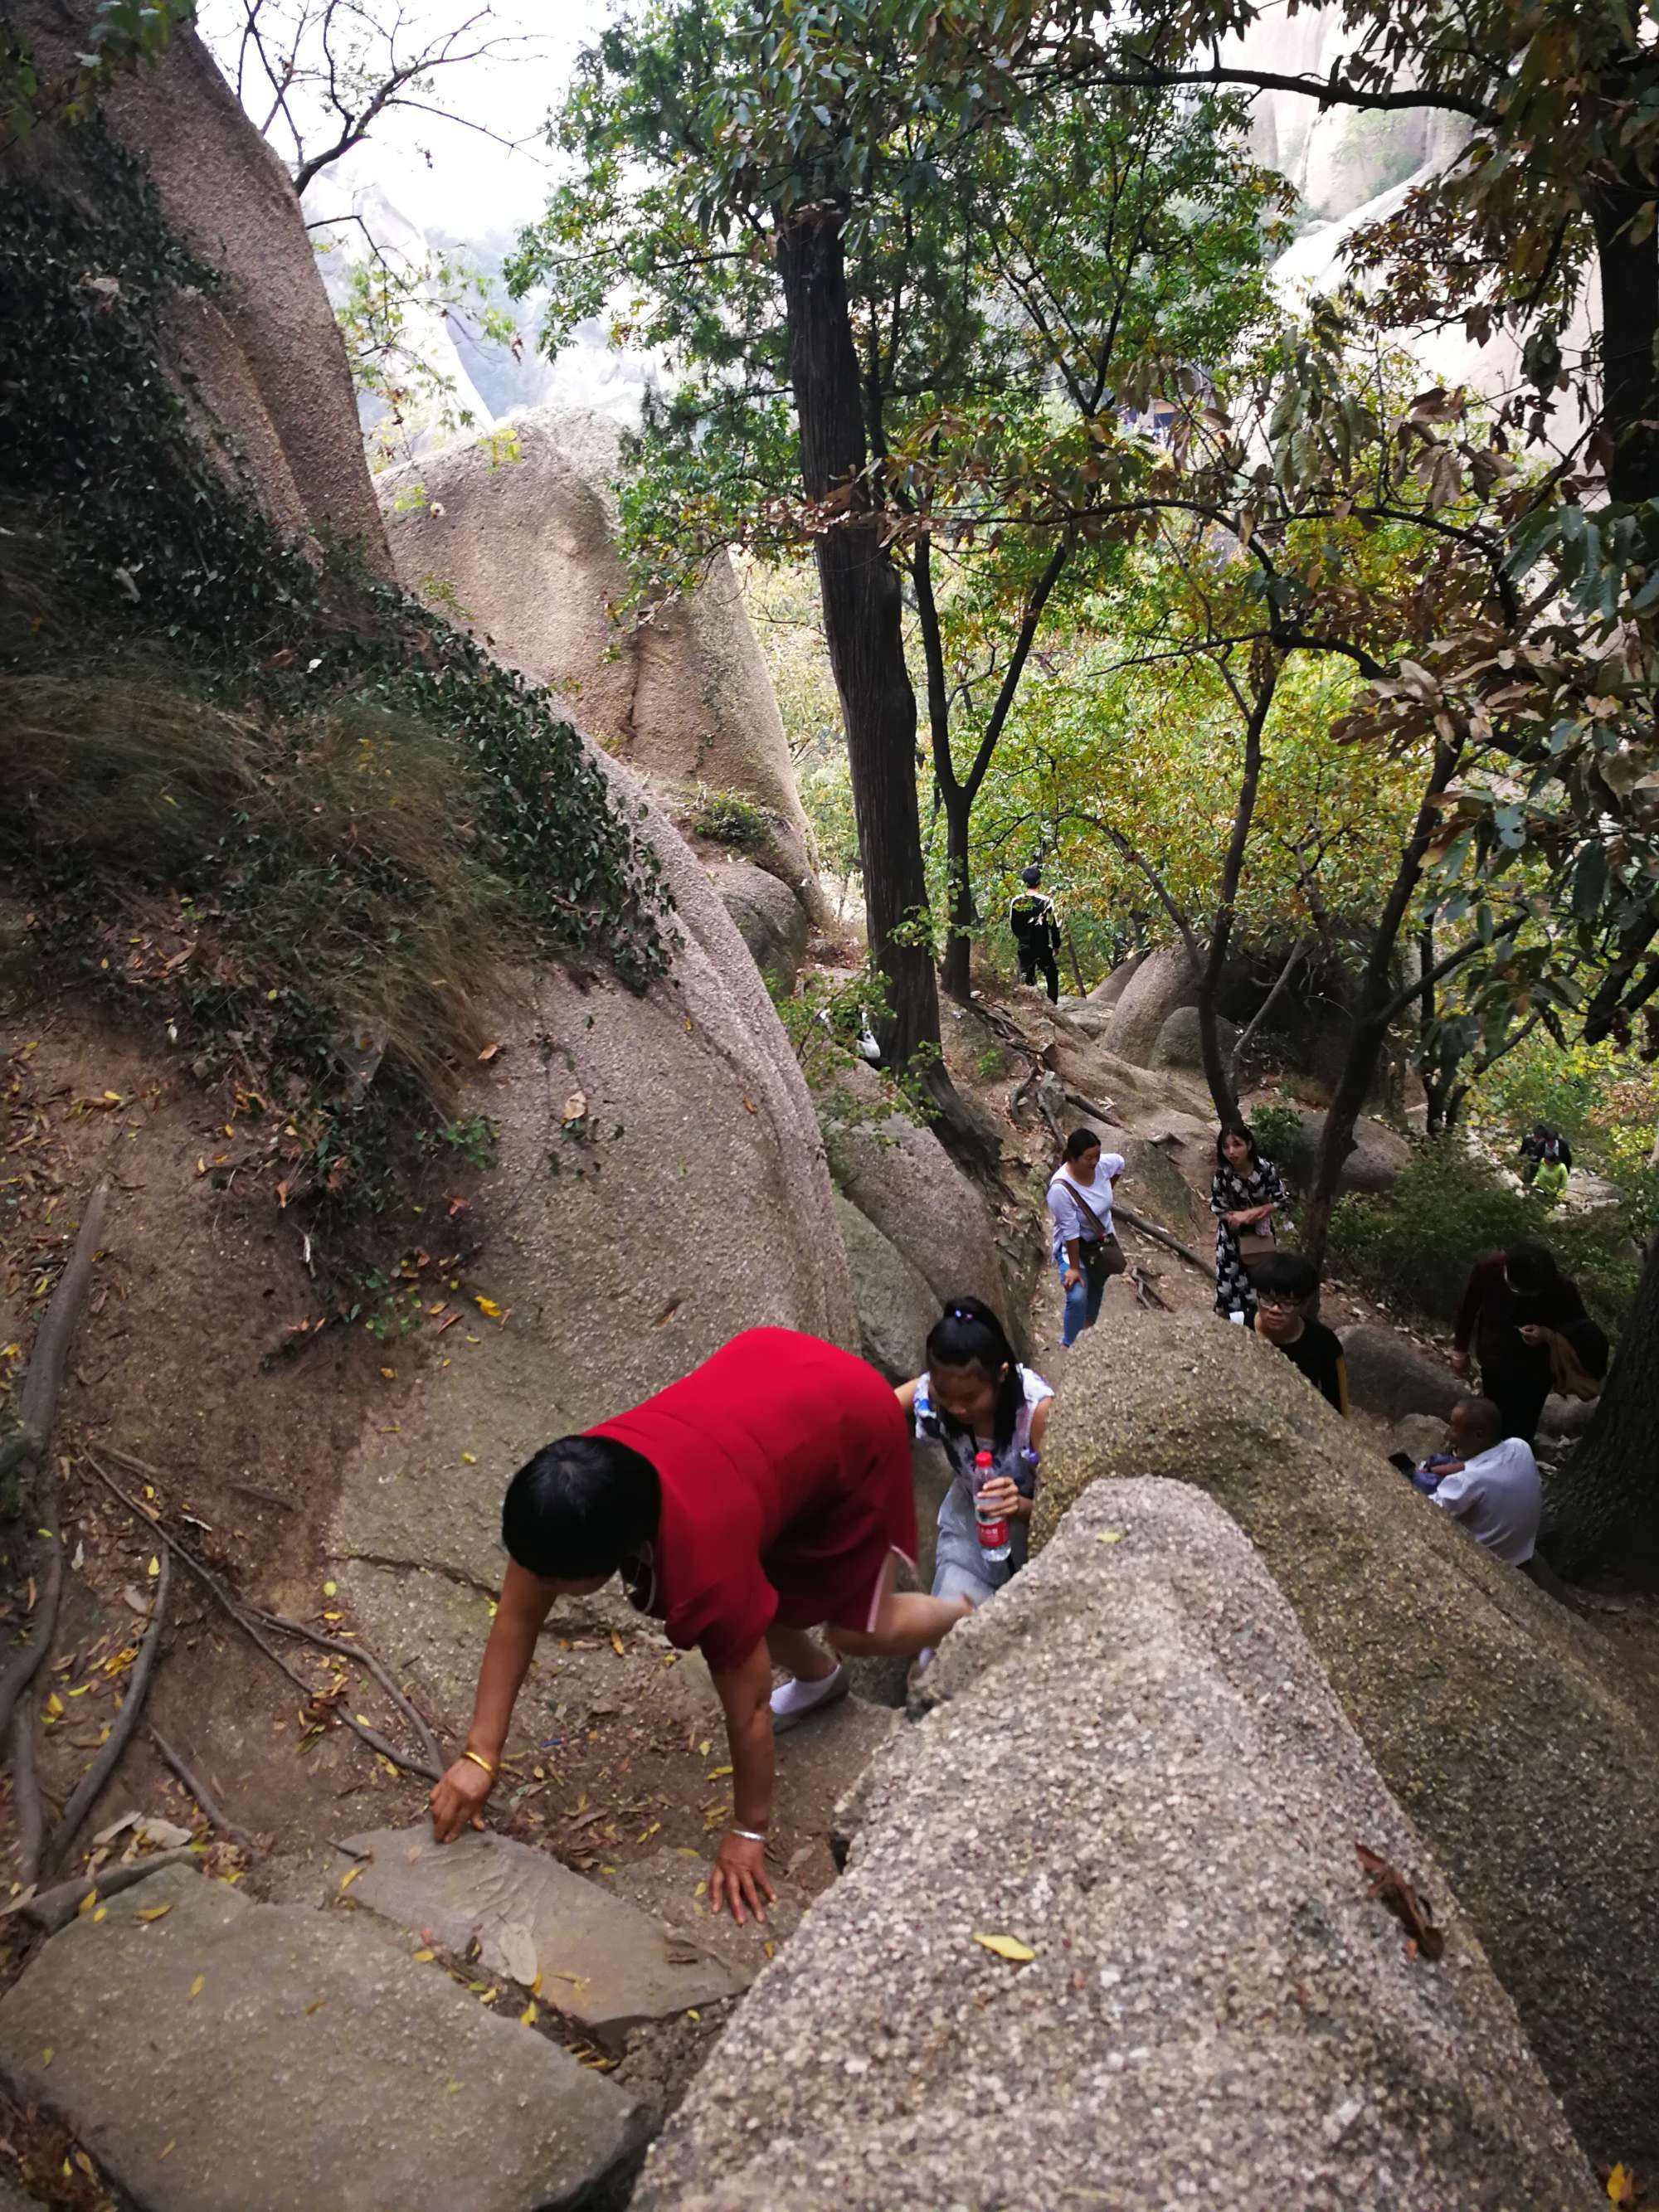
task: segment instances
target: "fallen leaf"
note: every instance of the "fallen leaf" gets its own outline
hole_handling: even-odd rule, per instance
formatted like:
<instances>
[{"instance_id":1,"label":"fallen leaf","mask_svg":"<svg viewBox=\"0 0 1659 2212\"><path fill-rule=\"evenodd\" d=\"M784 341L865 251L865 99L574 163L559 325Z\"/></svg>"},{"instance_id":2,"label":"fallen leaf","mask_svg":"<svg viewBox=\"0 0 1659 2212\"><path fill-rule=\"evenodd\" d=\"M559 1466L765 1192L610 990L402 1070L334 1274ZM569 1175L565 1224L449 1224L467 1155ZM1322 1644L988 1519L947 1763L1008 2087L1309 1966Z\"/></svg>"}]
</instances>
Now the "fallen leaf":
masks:
<instances>
[{"instance_id":1,"label":"fallen leaf","mask_svg":"<svg viewBox=\"0 0 1659 2212\"><path fill-rule=\"evenodd\" d=\"M486 1063L491 1060L498 1053L501 1048L499 1042L490 1042L478 1054L478 1061Z\"/></svg>"},{"instance_id":2,"label":"fallen leaf","mask_svg":"<svg viewBox=\"0 0 1659 2212\"><path fill-rule=\"evenodd\" d=\"M363 1872L368 1862L365 1860L360 1862L349 1870L340 1881L338 1888L342 1894Z\"/></svg>"},{"instance_id":3,"label":"fallen leaf","mask_svg":"<svg viewBox=\"0 0 1659 2212\"><path fill-rule=\"evenodd\" d=\"M750 1115L757 1115L758 1109L753 1101L745 1095L742 1102L744 1108Z\"/></svg>"},{"instance_id":4,"label":"fallen leaf","mask_svg":"<svg viewBox=\"0 0 1659 2212\"><path fill-rule=\"evenodd\" d=\"M564 1104L562 1120L567 1124L583 1119L587 1110L587 1102L584 1092L579 1090L568 1096Z\"/></svg>"},{"instance_id":5,"label":"fallen leaf","mask_svg":"<svg viewBox=\"0 0 1659 2212\"><path fill-rule=\"evenodd\" d=\"M1097 1532L1096 1541L1107 1545L1115 1544L1122 1540L1125 1534L1122 1529L1112 1529L1104 1531Z\"/></svg>"},{"instance_id":6,"label":"fallen leaf","mask_svg":"<svg viewBox=\"0 0 1659 2212\"><path fill-rule=\"evenodd\" d=\"M43 2048L41 2057L41 2062L43 2065L50 2065L55 2054L53 2046L47 2046Z\"/></svg>"},{"instance_id":7,"label":"fallen leaf","mask_svg":"<svg viewBox=\"0 0 1659 2212\"><path fill-rule=\"evenodd\" d=\"M474 1302L481 1312L489 1318L498 1318L501 1310L496 1302L482 1295L475 1295Z\"/></svg>"},{"instance_id":8,"label":"fallen leaf","mask_svg":"<svg viewBox=\"0 0 1659 2212\"><path fill-rule=\"evenodd\" d=\"M975 1933L972 1940L996 1955L1014 1963L1027 1963L1034 1960L1036 1954L1033 1949L1016 1939L1006 1935L990 1935Z\"/></svg>"},{"instance_id":9,"label":"fallen leaf","mask_svg":"<svg viewBox=\"0 0 1659 2212\"><path fill-rule=\"evenodd\" d=\"M173 1908L171 1902L159 1905L137 1910L135 1917L141 1923L153 1923L166 1916Z\"/></svg>"},{"instance_id":10,"label":"fallen leaf","mask_svg":"<svg viewBox=\"0 0 1659 2212\"><path fill-rule=\"evenodd\" d=\"M732 1765L725 1765L710 1770L706 1778L711 1780L731 1775L734 1771Z\"/></svg>"},{"instance_id":11,"label":"fallen leaf","mask_svg":"<svg viewBox=\"0 0 1659 2212\"><path fill-rule=\"evenodd\" d=\"M467 1465L474 1465L477 1463L476 1455L464 1451L460 1455L462 1463Z\"/></svg>"},{"instance_id":12,"label":"fallen leaf","mask_svg":"<svg viewBox=\"0 0 1659 2212\"><path fill-rule=\"evenodd\" d=\"M205 1974L198 1974L194 1978L189 1989L188 1996L190 2000L194 2000L199 1995L205 1985Z\"/></svg>"},{"instance_id":13,"label":"fallen leaf","mask_svg":"<svg viewBox=\"0 0 1659 2212\"><path fill-rule=\"evenodd\" d=\"M319 1998L304 2008L305 2016L308 2017L313 2015L325 2005L327 2000Z\"/></svg>"},{"instance_id":14,"label":"fallen leaf","mask_svg":"<svg viewBox=\"0 0 1659 2212\"><path fill-rule=\"evenodd\" d=\"M382 1366L380 1370L382 1376L386 1379L396 1379L396 1371L394 1368L388 1366Z\"/></svg>"},{"instance_id":15,"label":"fallen leaf","mask_svg":"<svg viewBox=\"0 0 1659 2212\"><path fill-rule=\"evenodd\" d=\"M534 2027L538 2017L538 2008L533 1997L520 2016L520 2024L529 2027Z\"/></svg>"},{"instance_id":16,"label":"fallen leaf","mask_svg":"<svg viewBox=\"0 0 1659 2212\"><path fill-rule=\"evenodd\" d=\"M322 1587L324 1595L331 1599L337 1595L337 1583L331 1580L325 1582Z\"/></svg>"},{"instance_id":17,"label":"fallen leaf","mask_svg":"<svg viewBox=\"0 0 1659 2212\"><path fill-rule=\"evenodd\" d=\"M155 1578L159 1577L160 1570L159 1557L152 1556L148 1564L147 1571L149 1577Z\"/></svg>"},{"instance_id":18,"label":"fallen leaf","mask_svg":"<svg viewBox=\"0 0 1659 2212\"><path fill-rule=\"evenodd\" d=\"M625 1656L625 1647L618 1633L613 1629L611 1632L611 1642L613 1649L618 1657Z\"/></svg>"},{"instance_id":19,"label":"fallen leaf","mask_svg":"<svg viewBox=\"0 0 1659 2212\"><path fill-rule=\"evenodd\" d=\"M1615 2204L1632 2204L1635 2201L1635 2186L1633 2176L1621 2162L1612 2166L1607 2180L1607 2194L1610 2202Z\"/></svg>"},{"instance_id":20,"label":"fallen leaf","mask_svg":"<svg viewBox=\"0 0 1659 2212\"><path fill-rule=\"evenodd\" d=\"M435 1954L432 1948L422 1948L412 1954L414 1960L417 1962L424 1963L432 1961Z\"/></svg>"}]
</instances>

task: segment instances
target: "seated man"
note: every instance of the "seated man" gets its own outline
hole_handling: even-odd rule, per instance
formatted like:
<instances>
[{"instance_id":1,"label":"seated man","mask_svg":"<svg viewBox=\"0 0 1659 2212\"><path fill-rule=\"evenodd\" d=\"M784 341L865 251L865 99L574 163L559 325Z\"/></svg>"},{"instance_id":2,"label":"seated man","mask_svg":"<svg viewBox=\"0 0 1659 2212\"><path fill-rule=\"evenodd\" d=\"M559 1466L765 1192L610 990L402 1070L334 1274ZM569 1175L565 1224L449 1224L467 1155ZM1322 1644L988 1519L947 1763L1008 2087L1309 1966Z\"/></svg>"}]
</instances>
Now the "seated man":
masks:
<instances>
[{"instance_id":1,"label":"seated man","mask_svg":"<svg viewBox=\"0 0 1659 2212\"><path fill-rule=\"evenodd\" d=\"M1320 1281L1315 1267L1303 1255L1291 1251L1273 1251L1251 1266L1250 1280L1256 1301L1255 1330L1282 1352L1340 1414L1346 1418L1349 1411L1346 1364L1340 1340L1331 1329L1311 1315Z\"/></svg>"},{"instance_id":2,"label":"seated man","mask_svg":"<svg viewBox=\"0 0 1659 2212\"><path fill-rule=\"evenodd\" d=\"M1543 1487L1532 1448L1520 1437L1504 1437L1498 1407L1488 1397L1471 1396L1455 1406L1449 1424L1454 1455L1433 1494L1435 1503L1467 1525L1478 1541L1510 1565L1530 1570L1541 1519Z\"/></svg>"}]
</instances>

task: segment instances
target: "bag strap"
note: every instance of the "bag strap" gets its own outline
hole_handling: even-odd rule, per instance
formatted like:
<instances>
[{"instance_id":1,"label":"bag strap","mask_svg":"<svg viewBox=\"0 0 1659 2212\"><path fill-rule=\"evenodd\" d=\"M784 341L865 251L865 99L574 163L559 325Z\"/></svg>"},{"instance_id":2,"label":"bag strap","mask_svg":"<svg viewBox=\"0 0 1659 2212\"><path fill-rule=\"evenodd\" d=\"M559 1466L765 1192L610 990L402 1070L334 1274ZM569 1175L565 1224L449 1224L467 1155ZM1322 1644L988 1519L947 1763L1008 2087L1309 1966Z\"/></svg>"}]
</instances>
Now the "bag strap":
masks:
<instances>
[{"instance_id":1,"label":"bag strap","mask_svg":"<svg viewBox=\"0 0 1659 2212\"><path fill-rule=\"evenodd\" d=\"M1100 1238L1105 1241L1113 1232L1105 1225L1079 1188L1062 1170L1058 1178L1070 1193L1092 1224Z\"/></svg>"}]
</instances>

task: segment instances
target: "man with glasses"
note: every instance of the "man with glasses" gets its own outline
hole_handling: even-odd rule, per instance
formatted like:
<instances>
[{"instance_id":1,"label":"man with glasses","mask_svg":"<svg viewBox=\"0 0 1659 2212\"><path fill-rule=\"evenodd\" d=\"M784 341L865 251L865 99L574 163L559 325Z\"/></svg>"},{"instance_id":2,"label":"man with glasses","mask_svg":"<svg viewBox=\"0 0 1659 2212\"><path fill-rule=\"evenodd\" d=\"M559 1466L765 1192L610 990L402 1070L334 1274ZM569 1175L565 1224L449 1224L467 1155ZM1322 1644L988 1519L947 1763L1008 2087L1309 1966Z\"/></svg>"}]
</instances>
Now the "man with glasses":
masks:
<instances>
[{"instance_id":1,"label":"man with glasses","mask_svg":"<svg viewBox=\"0 0 1659 2212\"><path fill-rule=\"evenodd\" d=\"M1340 1414L1346 1418L1349 1411L1346 1370L1340 1341L1334 1331L1312 1316L1319 1283L1317 1273L1304 1255L1291 1251L1273 1251L1255 1262L1251 1268L1251 1282L1256 1302L1254 1326L1257 1333L1279 1350Z\"/></svg>"}]
</instances>

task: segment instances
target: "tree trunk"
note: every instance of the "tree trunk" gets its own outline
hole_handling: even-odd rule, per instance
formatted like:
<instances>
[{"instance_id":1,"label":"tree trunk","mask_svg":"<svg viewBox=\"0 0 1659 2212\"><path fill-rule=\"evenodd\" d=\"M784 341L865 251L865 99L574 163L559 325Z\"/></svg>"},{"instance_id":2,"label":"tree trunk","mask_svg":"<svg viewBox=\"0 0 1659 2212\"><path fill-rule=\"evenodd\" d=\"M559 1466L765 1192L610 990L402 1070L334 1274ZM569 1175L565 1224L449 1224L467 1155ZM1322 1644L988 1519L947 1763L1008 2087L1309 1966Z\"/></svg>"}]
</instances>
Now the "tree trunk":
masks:
<instances>
[{"instance_id":1,"label":"tree trunk","mask_svg":"<svg viewBox=\"0 0 1659 2212\"><path fill-rule=\"evenodd\" d=\"M1641 1281L1621 1336L1620 1344L1590 1426L1560 1471L1546 1478L1553 1561L1563 1573L1577 1576L1604 1564L1645 1582L1659 1577L1659 1473L1656 1472L1654 1438L1659 1432L1659 1237L1650 1247Z\"/></svg>"},{"instance_id":2,"label":"tree trunk","mask_svg":"<svg viewBox=\"0 0 1659 2212\"><path fill-rule=\"evenodd\" d=\"M953 999L966 1004L969 997L971 933L977 918L969 872L969 842L971 801L959 788L940 796L946 824L947 876L949 889L949 927L941 972L943 988Z\"/></svg>"},{"instance_id":3,"label":"tree trunk","mask_svg":"<svg viewBox=\"0 0 1659 2212\"><path fill-rule=\"evenodd\" d=\"M1243 775L1223 869L1206 956L1198 973L1197 1010L1203 1071L1222 1125L1238 1121L1240 1114L1230 1061L1221 1050L1215 1003L1229 949L1238 889L1261 773L1263 731L1276 688L1280 665L1276 656L1264 656L1264 664L1256 673L1256 693L1246 717Z\"/></svg>"},{"instance_id":4,"label":"tree trunk","mask_svg":"<svg viewBox=\"0 0 1659 2212\"><path fill-rule=\"evenodd\" d=\"M786 304L804 486L809 499L845 498L847 520L836 522L818 540L817 559L828 647L842 713L860 848L871 956L887 982L890 1005L876 1029L886 1058L903 1068L920 1048L940 1042L937 984L925 926L927 902L916 793L916 710L903 648L900 577L880 539L880 521L863 479L867 453L838 218L814 210L779 230L776 256Z\"/></svg>"},{"instance_id":5,"label":"tree trunk","mask_svg":"<svg viewBox=\"0 0 1659 2212\"><path fill-rule=\"evenodd\" d=\"M1638 162L1625 176L1590 185L1588 200L1597 245L1602 309L1603 419L1613 449L1608 489L1614 501L1638 505L1659 495L1659 380L1656 374L1656 341L1659 339L1659 233L1652 232L1633 245L1631 234L1642 210L1654 195L1651 183ZM1610 86L1609 97L1620 102L1626 95L1623 85Z\"/></svg>"}]
</instances>

